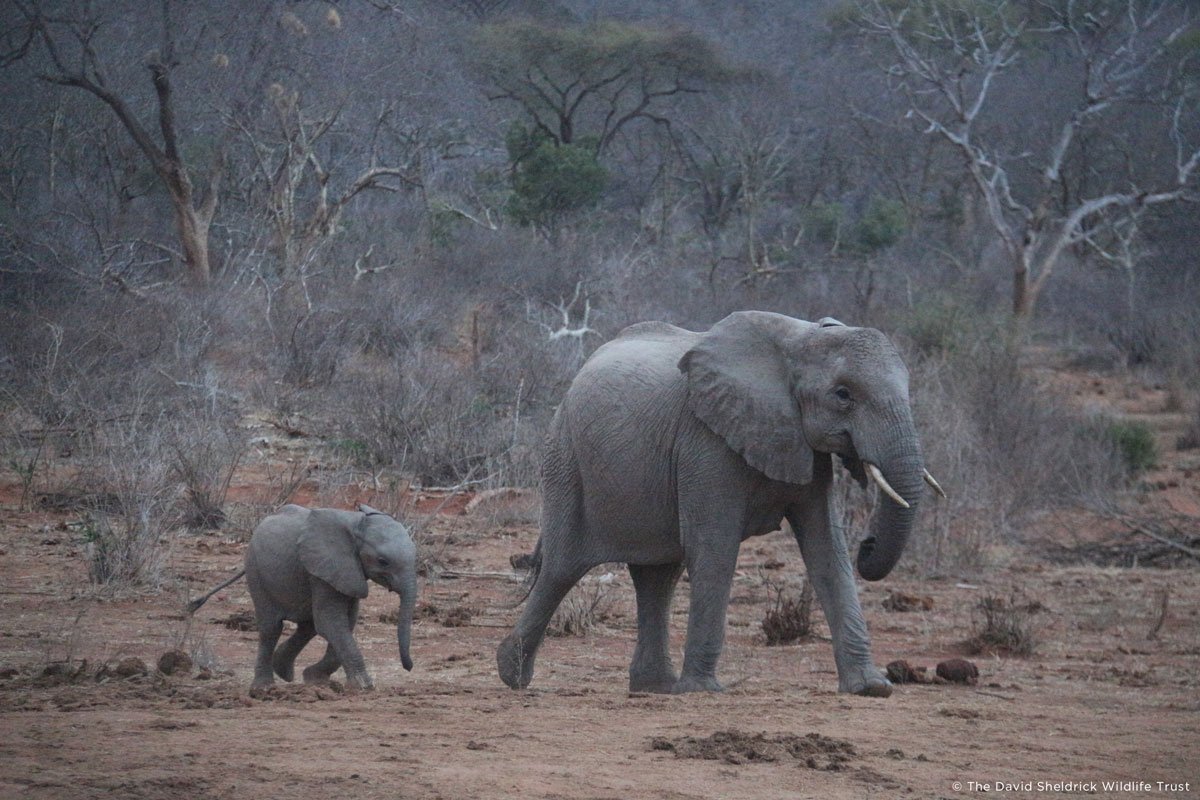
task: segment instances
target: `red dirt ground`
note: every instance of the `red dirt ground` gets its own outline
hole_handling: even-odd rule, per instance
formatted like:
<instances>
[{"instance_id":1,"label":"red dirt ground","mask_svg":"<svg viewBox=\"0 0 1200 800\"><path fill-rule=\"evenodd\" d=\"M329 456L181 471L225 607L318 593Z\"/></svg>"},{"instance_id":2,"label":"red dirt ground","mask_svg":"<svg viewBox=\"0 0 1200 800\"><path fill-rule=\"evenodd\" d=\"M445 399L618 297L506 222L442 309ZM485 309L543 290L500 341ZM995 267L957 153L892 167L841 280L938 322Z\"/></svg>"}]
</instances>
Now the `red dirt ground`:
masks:
<instances>
[{"instance_id":1,"label":"red dirt ground","mask_svg":"<svg viewBox=\"0 0 1200 800\"><path fill-rule=\"evenodd\" d=\"M515 619L521 586L510 574L509 555L531 550L537 529L518 514L464 511L465 497L443 505L421 540L449 572L423 581L421 614L414 631L414 672L401 670L394 639L395 599L377 588L364 603L358 636L378 688L367 695L282 684L266 698L248 697L256 634L213 624L252 607L243 583L212 598L190 625L180 610L185 601L239 568L248 521L241 517L221 534L181 534L173 547L163 590L104 594L89 585L72 513L20 512L11 485L0 496L0 798L288 798L330 796L366 798L965 798L973 780L1006 797L1060 796L1036 782L1149 781L1151 791L1095 791L1094 797L1196 796L1200 791L1200 573L1195 562L1171 570L1058 566L1021 552L982 576L923 579L908 573L860 587L879 665L899 658L930 669L941 659L962 656L978 599L1018 591L1041 604L1039 647L1031 657L969 656L981 671L978 686L903 685L885 700L840 696L828 640L768 648L758 627L769 599L761 575L795 575L803 569L797 546L781 532L743 546L720 671L729 691L719 695L630 696L625 682L636 631L631 581L615 567L605 621L585 637L547 638L531 691L508 691L495 675L494 648ZM1198 451L1174 452L1175 417L1162 414L1161 389L1119 389L1114 378L1049 373L1046 378L1080 389L1080 402L1129 401L1124 411L1155 417L1164 465L1147 477L1147 501L1187 515L1200 498ZM179 645L213 674L163 677L152 669L160 654ZM883 607L891 589L932 597L933 609L898 614ZM131 655L146 661L151 673L130 678L100 675ZM252 499L261 464L248 464L231 498ZM682 648L688 586L683 583L675 607L675 652ZM46 667L69 660L76 675L43 676ZM1152 639L1164 591L1170 591L1166 619ZM441 501L432 495L419 501L421 513L435 512ZM1089 538L1084 531L1063 530L1063 543ZM1159 791L1158 781L1189 785L1185 791ZM998 782L1035 784L998 792ZM316 660L316 642L300 661Z\"/></svg>"}]
</instances>

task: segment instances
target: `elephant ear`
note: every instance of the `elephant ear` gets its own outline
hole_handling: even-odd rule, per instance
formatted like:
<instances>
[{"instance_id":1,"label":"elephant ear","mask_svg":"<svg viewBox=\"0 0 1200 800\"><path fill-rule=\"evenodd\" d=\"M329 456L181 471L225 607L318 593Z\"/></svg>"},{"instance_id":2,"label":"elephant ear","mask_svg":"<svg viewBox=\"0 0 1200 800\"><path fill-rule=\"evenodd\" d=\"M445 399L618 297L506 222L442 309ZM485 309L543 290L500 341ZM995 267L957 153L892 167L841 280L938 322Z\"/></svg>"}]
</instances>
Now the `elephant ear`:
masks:
<instances>
[{"instance_id":1,"label":"elephant ear","mask_svg":"<svg viewBox=\"0 0 1200 800\"><path fill-rule=\"evenodd\" d=\"M351 522L341 518L358 516L346 512L340 513L322 509L312 510L305 529L298 538L299 557L304 567L309 573L331 585L341 594L360 599L368 596L368 584L359 560L357 543Z\"/></svg>"},{"instance_id":2,"label":"elephant ear","mask_svg":"<svg viewBox=\"0 0 1200 800\"><path fill-rule=\"evenodd\" d=\"M813 472L813 453L803 435L800 408L792 393L791 367L781 346L785 341L803 334L812 324L774 313L749 311L731 314L708 331L681 359L678 366L688 378L688 407L706 425L717 434L752 467L775 480L799 484L811 482Z\"/></svg>"}]
</instances>

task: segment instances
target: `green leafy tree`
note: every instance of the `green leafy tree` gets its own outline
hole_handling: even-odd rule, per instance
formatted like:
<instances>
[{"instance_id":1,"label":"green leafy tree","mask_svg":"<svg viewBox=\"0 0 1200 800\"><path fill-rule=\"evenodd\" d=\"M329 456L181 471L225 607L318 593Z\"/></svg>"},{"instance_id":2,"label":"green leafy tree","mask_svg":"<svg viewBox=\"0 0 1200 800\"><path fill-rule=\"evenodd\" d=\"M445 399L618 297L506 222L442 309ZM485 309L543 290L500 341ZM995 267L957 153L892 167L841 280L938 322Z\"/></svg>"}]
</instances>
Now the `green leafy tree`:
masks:
<instances>
[{"instance_id":1,"label":"green leafy tree","mask_svg":"<svg viewBox=\"0 0 1200 800\"><path fill-rule=\"evenodd\" d=\"M519 223L544 228L552 227L565 215L594 205L598 200L607 180L607 171L597 160L595 149L588 140L578 144L559 143L537 131L530 132L518 124L511 129L507 141L510 159L513 165L512 192L508 205L509 215Z\"/></svg>"}]
</instances>

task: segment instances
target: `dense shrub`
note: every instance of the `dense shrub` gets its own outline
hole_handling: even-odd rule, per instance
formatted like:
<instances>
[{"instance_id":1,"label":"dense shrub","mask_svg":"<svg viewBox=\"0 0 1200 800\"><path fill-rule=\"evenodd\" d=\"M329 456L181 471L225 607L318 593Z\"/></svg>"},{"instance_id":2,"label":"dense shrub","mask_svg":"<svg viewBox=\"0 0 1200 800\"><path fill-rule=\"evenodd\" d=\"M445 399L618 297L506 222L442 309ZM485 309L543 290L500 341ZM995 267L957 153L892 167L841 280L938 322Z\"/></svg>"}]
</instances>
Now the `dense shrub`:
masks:
<instances>
[{"instance_id":1,"label":"dense shrub","mask_svg":"<svg viewBox=\"0 0 1200 800\"><path fill-rule=\"evenodd\" d=\"M596 205L607 180L607 172L597 159L594 143L562 144L540 137L531 137L521 129L516 135L510 135L508 146L513 165L512 194L508 204L508 212L519 224L552 227L567 214Z\"/></svg>"},{"instance_id":2,"label":"dense shrub","mask_svg":"<svg viewBox=\"0 0 1200 800\"><path fill-rule=\"evenodd\" d=\"M1145 423L1134 421L1115 421L1108 424L1105 430L1105 436L1113 443L1131 474L1137 474L1153 467L1157 459L1157 448L1153 432Z\"/></svg>"}]
</instances>

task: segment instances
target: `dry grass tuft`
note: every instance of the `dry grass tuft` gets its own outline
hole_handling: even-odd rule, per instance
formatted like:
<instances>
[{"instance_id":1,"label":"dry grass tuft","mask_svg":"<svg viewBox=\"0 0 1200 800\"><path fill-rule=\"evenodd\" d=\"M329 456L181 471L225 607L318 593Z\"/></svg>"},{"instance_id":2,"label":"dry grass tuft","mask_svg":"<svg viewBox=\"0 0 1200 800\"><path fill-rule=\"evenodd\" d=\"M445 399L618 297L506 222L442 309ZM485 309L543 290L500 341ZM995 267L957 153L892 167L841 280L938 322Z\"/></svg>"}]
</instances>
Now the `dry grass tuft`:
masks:
<instances>
[{"instance_id":1,"label":"dry grass tuft","mask_svg":"<svg viewBox=\"0 0 1200 800\"><path fill-rule=\"evenodd\" d=\"M1014 592L1007 598L989 595L981 599L975 608L975 632L967 643L972 653L1001 654L1028 656L1034 653L1038 645L1040 626L1034 617L1045 608L1040 602L1027 600Z\"/></svg>"}]
</instances>

